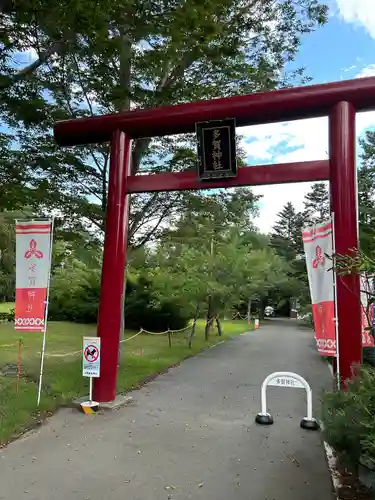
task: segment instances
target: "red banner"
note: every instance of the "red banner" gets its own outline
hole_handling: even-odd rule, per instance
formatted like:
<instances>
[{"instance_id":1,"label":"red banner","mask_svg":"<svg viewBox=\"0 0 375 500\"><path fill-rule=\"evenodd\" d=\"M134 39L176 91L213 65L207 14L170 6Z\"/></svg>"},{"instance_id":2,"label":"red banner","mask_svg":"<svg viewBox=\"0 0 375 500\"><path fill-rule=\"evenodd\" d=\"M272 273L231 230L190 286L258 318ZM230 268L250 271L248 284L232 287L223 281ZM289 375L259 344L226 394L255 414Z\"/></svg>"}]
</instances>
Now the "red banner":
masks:
<instances>
[{"instance_id":1,"label":"red banner","mask_svg":"<svg viewBox=\"0 0 375 500\"><path fill-rule=\"evenodd\" d=\"M26 331L44 331L45 323L45 313L51 261L51 221L30 221L28 222L16 223L16 295L15 318L15 329Z\"/></svg>"},{"instance_id":2,"label":"red banner","mask_svg":"<svg viewBox=\"0 0 375 500\"><path fill-rule=\"evenodd\" d=\"M332 262L328 257L332 256L332 226L331 222L327 222L304 229L302 236L304 244L306 264L308 274L314 321L316 342L319 353L325 356L336 356L336 336L334 316L334 296Z\"/></svg>"}]
</instances>

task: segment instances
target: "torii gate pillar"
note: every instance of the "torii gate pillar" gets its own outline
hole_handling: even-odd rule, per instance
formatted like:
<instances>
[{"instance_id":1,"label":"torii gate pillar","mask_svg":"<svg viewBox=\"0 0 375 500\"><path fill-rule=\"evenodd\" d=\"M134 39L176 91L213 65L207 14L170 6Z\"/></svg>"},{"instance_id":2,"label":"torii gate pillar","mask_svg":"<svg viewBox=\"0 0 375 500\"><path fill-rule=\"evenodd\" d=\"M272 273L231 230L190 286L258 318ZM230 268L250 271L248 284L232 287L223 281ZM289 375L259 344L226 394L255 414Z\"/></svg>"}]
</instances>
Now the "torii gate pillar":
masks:
<instances>
[{"instance_id":1,"label":"torii gate pillar","mask_svg":"<svg viewBox=\"0 0 375 500\"><path fill-rule=\"evenodd\" d=\"M335 245L337 254L345 254L352 249L359 248L358 229L358 207L357 184L355 151L356 147L355 120L356 114L354 106L346 101L338 103L333 107L329 116L329 140L330 174L331 208L334 213L335 221ZM360 286L358 274L337 278L337 302L339 329L338 349L339 353L339 370L341 379L343 383L352 377L354 367L362 362L362 338L361 333Z\"/></svg>"}]
</instances>

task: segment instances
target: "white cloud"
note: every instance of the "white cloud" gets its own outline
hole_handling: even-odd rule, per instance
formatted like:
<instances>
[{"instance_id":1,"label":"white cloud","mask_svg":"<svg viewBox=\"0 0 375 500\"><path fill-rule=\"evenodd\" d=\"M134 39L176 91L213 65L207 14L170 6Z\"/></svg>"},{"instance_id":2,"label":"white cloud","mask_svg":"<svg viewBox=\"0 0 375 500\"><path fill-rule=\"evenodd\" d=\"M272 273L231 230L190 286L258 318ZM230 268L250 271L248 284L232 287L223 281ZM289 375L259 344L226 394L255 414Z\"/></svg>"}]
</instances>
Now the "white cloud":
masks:
<instances>
[{"instance_id":1,"label":"white cloud","mask_svg":"<svg viewBox=\"0 0 375 500\"><path fill-rule=\"evenodd\" d=\"M345 22L355 24L355 25L364 27L369 34L375 39L375 11L373 3L373 0L336 0L336 1L340 16Z\"/></svg>"},{"instance_id":2,"label":"white cloud","mask_svg":"<svg viewBox=\"0 0 375 500\"><path fill-rule=\"evenodd\" d=\"M272 159L277 163L295 161L322 159L327 157L328 131L327 118L318 118L316 119L301 120L290 122L260 125L242 128L240 132L244 137L244 141L242 145L248 156L248 160L251 164L255 164L261 160ZM296 149L281 155L277 154L275 158L275 151L282 149Z\"/></svg>"},{"instance_id":3,"label":"white cloud","mask_svg":"<svg viewBox=\"0 0 375 500\"><path fill-rule=\"evenodd\" d=\"M349 72L358 68L357 67L356 65L351 65L351 66L343 68L342 71L345 73Z\"/></svg>"},{"instance_id":4,"label":"white cloud","mask_svg":"<svg viewBox=\"0 0 375 500\"><path fill-rule=\"evenodd\" d=\"M254 126L241 128L240 133L245 137L241 144L248 156L249 164L258 164L264 161L278 163L317 160L328 158L328 118L316 118L315 119L301 120L291 122ZM263 195L260 211L260 216L257 221L258 227L264 232L270 231L280 211L287 201L292 201L298 210L303 209L303 199L310 187L311 183L294 184L254 187L254 193ZM356 126L357 137L361 136L365 130L371 127L375 127L375 112L357 113ZM375 75L375 64L365 68L358 74L356 78Z\"/></svg>"},{"instance_id":5,"label":"white cloud","mask_svg":"<svg viewBox=\"0 0 375 500\"><path fill-rule=\"evenodd\" d=\"M277 163L292 162L327 158L328 144L328 121L325 117L318 119L301 120L290 122L255 126L242 128L240 132L244 137L244 141L251 139L251 143L242 142L242 144L248 156L249 164L255 164L265 160ZM260 215L257 221L257 225L261 231L266 233L270 231L280 211L287 201L292 201L298 211L303 208L303 200L310 187L310 183L302 184L288 184L254 187L254 193L263 195L260 210ZM294 150L280 154L286 149Z\"/></svg>"},{"instance_id":6,"label":"white cloud","mask_svg":"<svg viewBox=\"0 0 375 500\"><path fill-rule=\"evenodd\" d=\"M363 68L356 76L356 78L364 78L368 77L375 76L375 64L371 64L368 66Z\"/></svg>"}]
</instances>

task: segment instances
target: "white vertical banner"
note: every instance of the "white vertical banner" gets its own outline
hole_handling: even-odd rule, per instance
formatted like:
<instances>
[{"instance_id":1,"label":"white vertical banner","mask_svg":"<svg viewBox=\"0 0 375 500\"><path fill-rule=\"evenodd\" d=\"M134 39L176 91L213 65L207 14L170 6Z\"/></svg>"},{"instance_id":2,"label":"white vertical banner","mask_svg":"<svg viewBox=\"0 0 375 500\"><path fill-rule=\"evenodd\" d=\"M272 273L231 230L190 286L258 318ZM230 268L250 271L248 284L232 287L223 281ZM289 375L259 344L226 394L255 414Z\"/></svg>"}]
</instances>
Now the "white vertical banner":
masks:
<instances>
[{"instance_id":1,"label":"white vertical banner","mask_svg":"<svg viewBox=\"0 0 375 500\"><path fill-rule=\"evenodd\" d=\"M40 221L16 222L16 293L15 316L15 329L26 331L44 331L45 321L45 310L51 262L51 243L52 221L48 220Z\"/></svg>"},{"instance_id":2,"label":"white vertical banner","mask_svg":"<svg viewBox=\"0 0 375 500\"><path fill-rule=\"evenodd\" d=\"M24 222L16 221L16 293L15 316L15 330L43 332L43 336L37 404L40 403L45 351L48 308L52 253L53 219L46 220L32 220Z\"/></svg>"},{"instance_id":3,"label":"white vertical banner","mask_svg":"<svg viewBox=\"0 0 375 500\"><path fill-rule=\"evenodd\" d=\"M328 221L310 227L304 228L302 235L304 246L311 298L317 346L319 353L324 356L336 356L337 352L336 345L335 310L333 263L332 259L333 251L333 237L332 222Z\"/></svg>"}]
</instances>

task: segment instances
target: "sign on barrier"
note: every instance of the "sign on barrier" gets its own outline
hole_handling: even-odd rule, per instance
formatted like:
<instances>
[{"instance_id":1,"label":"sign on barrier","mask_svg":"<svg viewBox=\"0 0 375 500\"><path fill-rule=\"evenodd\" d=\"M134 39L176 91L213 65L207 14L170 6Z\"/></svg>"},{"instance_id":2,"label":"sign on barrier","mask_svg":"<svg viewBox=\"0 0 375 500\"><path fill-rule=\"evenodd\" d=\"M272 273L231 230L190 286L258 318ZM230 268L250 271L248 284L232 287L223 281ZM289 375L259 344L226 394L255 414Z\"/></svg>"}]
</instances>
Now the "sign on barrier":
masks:
<instances>
[{"instance_id":1,"label":"sign on barrier","mask_svg":"<svg viewBox=\"0 0 375 500\"><path fill-rule=\"evenodd\" d=\"M267 377L262 384L261 389L261 412L257 414L255 420L257 424L264 425L272 425L274 422L272 415L267 412L267 387L270 386L305 389L307 401L307 416L302 419L300 424L301 428L309 430L315 430L319 429L318 423L312 416L312 391L310 386L306 380L298 374L291 372L274 372Z\"/></svg>"},{"instance_id":2,"label":"sign on barrier","mask_svg":"<svg viewBox=\"0 0 375 500\"><path fill-rule=\"evenodd\" d=\"M304 385L298 380L291 376L285 376L279 376L272 379L269 381L268 386L286 387L297 388L304 388Z\"/></svg>"}]
</instances>

